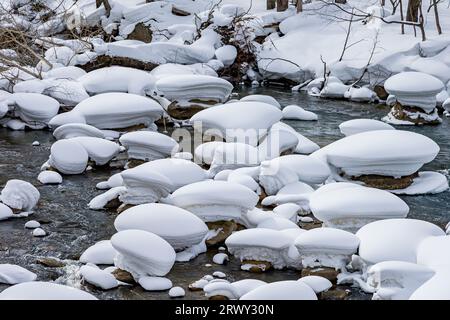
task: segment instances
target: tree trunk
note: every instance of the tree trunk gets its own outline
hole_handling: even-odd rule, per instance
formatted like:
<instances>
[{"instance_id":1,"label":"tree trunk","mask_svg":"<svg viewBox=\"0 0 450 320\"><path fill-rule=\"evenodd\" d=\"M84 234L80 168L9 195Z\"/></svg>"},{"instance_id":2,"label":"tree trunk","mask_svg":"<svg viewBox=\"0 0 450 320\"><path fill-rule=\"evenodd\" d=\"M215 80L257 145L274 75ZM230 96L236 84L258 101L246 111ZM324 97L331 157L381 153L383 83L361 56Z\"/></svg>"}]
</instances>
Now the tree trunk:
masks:
<instances>
[{"instance_id":1,"label":"tree trunk","mask_svg":"<svg viewBox=\"0 0 450 320\"><path fill-rule=\"evenodd\" d=\"M289 0L277 0L277 11L280 12L287 10L289 4Z\"/></svg>"},{"instance_id":2,"label":"tree trunk","mask_svg":"<svg viewBox=\"0 0 450 320\"><path fill-rule=\"evenodd\" d=\"M402 22L404 19L403 7L402 0L399 0L400 12L400 16ZM401 34L405 34L405 28L404 24L401 24Z\"/></svg>"},{"instance_id":3,"label":"tree trunk","mask_svg":"<svg viewBox=\"0 0 450 320\"><path fill-rule=\"evenodd\" d=\"M421 33L422 37L422 41L426 41L426 38L424 24L424 19L422 10L422 6L420 4L419 9L419 26Z\"/></svg>"},{"instance_id":4,"label":"tree trunk","mask_svg":"<svg viewBox=\"0 0 450 320\"><path fill-rule=\"evenodd\" d=\"M109 16L109 15L111 11L111 5L109 4L109 0L96 0L96 7L98 8L103 4L105 8L107 16Z\"/></svg>"},{"instance_id":5,"label":"tree trunk","mask_svg":"<svg viewBox=\"0 0 450 320\"><path fill-rule=\"evenodd\" d=\"M442 30L441 28L439 14L437 4L438 6L438 1L434 0L432 0L434 9L435 21L437 30L439 35L442 34Z\"/></svg>"},{"instance_id":6,"label":"tree trunk","mask_svg":"<svg viewBox=\"0 0 450 320\"><path fill-rule=\"evenodd\" d=\"M276 5L276 0L267 0L266 5L267 10L275 9Z\"/></svg>"},{"instance_id":7,"label":"tree trunk","mask_svg":"<svg viewBox=\"0 0 450 320\"><path fill-rule=\"evenodd\" d=\"M302 12L303 10L303 0L297 0L296 9L297 7L297 13Z\"/></svg>"},{"instance_id":8,"label":"tree trunk","mask_svg":"<svg viewBox=\"0 0 450 320\"><path fill-rule=\"evenodd\" d=\"M335 3L341 4L345 4L348 2L345 0L335 0Z\"/></svg>"},{"instance_id":9,"label":"tree trunk","mask_svg":"<svg viewBox=\"0 0 450 320\"><path fill-rule=\"evenodd\" d=\"M419 7L421 6L422 2L421 0L409 0L408 3L406 19L407 21L418 22L419 14Z\"/></svg>"}]
</instances>

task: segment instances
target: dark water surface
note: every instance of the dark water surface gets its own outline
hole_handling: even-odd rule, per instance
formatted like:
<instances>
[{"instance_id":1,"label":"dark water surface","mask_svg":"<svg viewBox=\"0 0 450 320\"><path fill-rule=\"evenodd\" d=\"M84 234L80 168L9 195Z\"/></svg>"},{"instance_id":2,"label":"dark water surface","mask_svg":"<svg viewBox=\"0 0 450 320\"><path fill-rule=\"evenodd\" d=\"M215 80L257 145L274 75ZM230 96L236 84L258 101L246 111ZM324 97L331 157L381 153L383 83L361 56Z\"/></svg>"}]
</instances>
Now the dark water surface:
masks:
<instances>
[{"instance_id":1,"label":"dark water surface","mask_svg":"<svg viewBox=\"0 0 450 320\"><path fill-rule=\"evenodd\" d=\"M1 128L0 133L0 187L10 179L21 179L31 182L39 189L41 196L38 206L31 217L0 222L0 263L12 263L20 265L38 274L38 280L47 281L56 280L60 282L81 287L102 299L169 299L167 292L146 292L139 287L122 287L107 291L100 291L88 285L80 284L79 276L75 272L79 266L76 261L84 250L99 240L108 239L115 233L113 225L115 215L107 212L89 210L86 205L94 197L102 192L94 187L99 182L104 180L118 171L102 169L96 169L82 175L65 176L62 184L58 186L41 186L37 180L41 165L48 159L49 151L54 139L50 132L40 131L16 132ZM342 137L337 126L342 122L354 118L370 118L379 119L388 112L388 107L369 104L360 104L343 101L321 100L299 93L292 93L286 89L266 88L242 89L237 90L242 96L255 93L269 94L276 98L282 105L296 104L319 114L319 122L303 122L289 121L288 123L310 139L323 146ZM240 270L239 263L233 259L228 265L207 267L216 252L210 251L187 263L176 263L168 277L177 286L186 287L191 283L215 271L222 271L227 274L227 279L233 281L248 278L257 278L269 282L299 278L299 272L290 270L269 272L265 274L251 274ZM403 197L411 209L410 217L423 219L444 226L450 219L449 191L438 195L410 197ZM404 129L421 133L430 137L440 145L441 151L437 159L425 168L432 170L448 170L450 166L450 118L444 118L443 124L435 127L404 127ZM36 238L31 235L31 231L24 228L25 222L32 219L38 220L49 235L43 238ZM54 268L46 267L37 263L38 257L55 257L68 261L65 268ZM186 298L197 299L204 298L202 292L191 292L186 290ZM354 290L352 298L369 298ZM34 140L40 141L40 146L31 146ZM0 291L7 287L0 284Z\"/></svg>"}]
</instances>

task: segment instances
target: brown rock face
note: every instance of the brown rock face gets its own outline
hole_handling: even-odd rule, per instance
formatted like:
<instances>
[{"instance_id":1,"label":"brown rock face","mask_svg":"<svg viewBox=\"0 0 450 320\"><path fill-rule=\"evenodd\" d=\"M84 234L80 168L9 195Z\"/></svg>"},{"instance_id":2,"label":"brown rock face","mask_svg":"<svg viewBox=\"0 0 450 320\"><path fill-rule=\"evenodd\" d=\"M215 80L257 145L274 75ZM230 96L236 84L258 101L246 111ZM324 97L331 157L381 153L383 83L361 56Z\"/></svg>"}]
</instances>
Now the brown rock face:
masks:
<instances>
[{"instance_id":1,"label":"brown rock face","mask_svg":"<svg viewBox=\"0 0 450 320\"><path fill-rule=\"evenodd\" d=\"M106 209L116 209L122 205L120 204L122 204L118 198L119 197L115 198L107 202L107 204L103 207Z\"/></svg>"},{"instance_id":2,"label":"brown rock face","mask_svg":"<svg viewBox=\"0 0 450 320\"><path fill-rule=\"evenodd\" d=\"M391 113L396 119L410 122L415 124L416 125L422 125L426 124L431 125L436 125L441 123L440 118L431 121L422 117L421 117L420 113L425 113L425 111L418 107L404 106L397 102L393 107L391 111ZM412 113L418 113L418 117L416 118L411 118L408 114L407 112Z\"/></svg>"},{"instance_id":3,"label":"brown rock face","mask_svg":"<svg viewBox=\"0 0 450 320\"><path fill-rule=\"evenodd\" d=\"M337 288L333 289L331 289L320 294L320 298L323 300L344 300L349 294L349 292L343 289Z\"/></svg>"},{"instance_id":4,"label":"brown rock face","mask_svg":"<svg viewBox=\"0 0 450 320\"><path fill-rule=\"evenodd\" d=\"M56 268L64 267L65 265L65 263L59 259L57 258L48 257L44 257L42 258L38 258L36 262L47 267Z\"/></svg>"},{"instance_id":5,"label":"brown rock face","mask_svg":"<svg viewBox=\"0 0 450 320\"><path fill-rule=\"evenodd\" d=\"M381 100L385 100L387 99L389 95L383 86L379 85L375 85L374 87L374 91Z\"/></svg>"},{"instance_id":6,"label":"brown rock face","mask_svg":"<svg viewBox=\"0 0 450 320\"><path fill-rule=\"evenodd\" d=\"M152 32L150 28L142 23L137 23L133 31L128 35L127 39L132 40L138 40L146 43L150 43L152 40Z\"/></svg>"},{"instance_id":7,"label":"brown rock face","mask_svg":"<svg viewBox=\"0 0 450 320\"><path fill-rule=\"evenodd\" d=\"M124 270L120 269L116 269L116 270L112 272L112 275L119 281L131 284L135 284L136 283L134 279L130 273Z\"/></svg>"},{"instance_id":8,"label":"brown rock face","mask_svg":"<svg viewBox=\"0 0 450 320\"><path fill-rule=\"evenodd\" d=\"M134 207L134 205L130 204L122 204L117 208L116 212L119 214L128 209L132 207Z\"/></svg>"},{"instance_id":9,"label":"brown rock face","mask_svg":"<svg viewBox=\"0 0 450 320\"><path fill-rule=\"evenodd\" d=\"M105 55L100 55L94 60L87 63L83 65L77 65L81 68L87 72L106 67L114 66L114 65L118 66L129 67L149 71L153 70L157 65L152 63L144 62L139 60L123 57L112 57Z\"/></svg>"},{"instance_id":10,"label":"brown rock face","mask_svg":"<svg viewBox=\"0 0 450 320\"><path fill-rule=\"evenodd\" d=\"M391 177L387 176L375 175L364 175L356 177L351 177L352 180L364 182L366 186L380 189L391 190L402 189L406 188L412 184L414 179L419 176L417 172L411 175L398 178Z\"/></svg>"},{"instance_id":11,"label":"brown rock face","mask_svg":"<svg viewBox=\"0 0 450 320\"><path fill-rule=\"evenodd\" d=\"M134 168L146 162L144 160L136 159L131 159L127 162L127 166L129 169Z\"/></svg>"},{"instance_id":12,"label":"brown rock face","mask_svg":"<svg viewBox=\"0 0 450 320\"><path fill-rule=\"evenodd\" d=\"M213 296L209 297L209 300L229 300L228 297L221 295L215 295L217 296Z\"/></svg>"},{"instance_id":13,"label":"brown rock face","mask_svg":"<svg viewBox=\"0 0 450 320\"><path fill-rule=\"evenodd\" d=\"M226 239L231 235L231 233L238 230L238 226L236 222L232 221L217 221L215 222L208 222L206 223L209 229L212 230L220 230L218 234L214 237L206 241L207 246L215 246L223 244Z\"/></svg>"},{"instance_id":14,"label":"brown rock face","mask_svg":"<svg viewBox=\"0 0 450 320\"><path fill-rule=\"evenodd\" d=\"M169 115L173 118L180 120L185 120L189 119L194 115L199 112L205 109L218 103L219 102L212 100L192 99L186 104L181 104L177 101L174 101L169 105L167 110Z\"/></svg>"},{"instance_id":15,"label":"brown rock face","mask_svg":"<svg viewBox=\"0 0 450 320\"><path fill-rule=\"evenodd\" d=\"M335 284L337 280L338 270L328 267L320 267L318 268L306 268L302 269L301 273L301 277L312 276L320 276L325 278L329 280Z\"/></svg>"},{"instance_id":16,"label":"brown rock face","mask_svg":"<svg viewBox=\"0 0 450 320\"><path fill-rule=\"evenodd\" d=\"M248 271L252 273L260 273L268 271L272 269L273 267L271 263L266 261L248 260L243 260L241 264L242 265L251 265L249 269L245 269Z\"/></svg>"}]
</instances>

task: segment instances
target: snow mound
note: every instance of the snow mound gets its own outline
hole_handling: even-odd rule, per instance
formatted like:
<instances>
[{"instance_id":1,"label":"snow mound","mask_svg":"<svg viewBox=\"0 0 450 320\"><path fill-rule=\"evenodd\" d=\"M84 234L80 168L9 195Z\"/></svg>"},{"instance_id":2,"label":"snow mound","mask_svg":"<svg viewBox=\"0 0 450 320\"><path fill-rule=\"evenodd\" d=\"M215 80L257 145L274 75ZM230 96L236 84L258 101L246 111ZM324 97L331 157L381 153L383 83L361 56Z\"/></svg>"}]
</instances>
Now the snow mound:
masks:
<instances>
[{"instance_id":1,"label":"snow mound","mask_svg":"<svg viewBox=\"0 0 450 320\"><path fill-rule=\"evenodd\" d=\"M71 287L54 283L46 282L27 282L15 285L6 289L0 293L0 300L98 300L92 295L84 291Z\"/></svg>"},{"instance_id":2,"label":"snow mound","mask_svg":"<svg viewBox=\"0 0 450 320\"><path fill-rule=\"evenodd\" d=\"M317 300L317 296L311 287L306 284L302 282L296 281L289 280L285 281L281 281L275 282L268 284L262 285L243 295L239 300Z\"/></svg>"},{"instance_id":3,"label":"snow mound","mask_svg":"<svg viewBox=\"0 0 450 320\"><path fill-rule=\"evenodd\" d=\"M57 140L74 138L75 137L88 137L105 138L105 134L100 130L90 125L82 123L68 123L58 127L53 131L53 135Z\"/></svg>"},{"instance_id":4,"label":"snow mound","mask_svg":"<svg viewBox=\"0 0 450 320\"><path fill-rule=\"evenodd\" d=\"M81 144L76 141L63 139L64 140L59 140L54 143L51 148L51 153L48 161L49 165L53 167L63 174L79 174L84 172L86 168L88 162L89 156L87 151Z\"/></svg>"},{"instance_id":5,"label":"snow mound","mask_svg":"<svg viewBox=\"0 0 450 320\"><path fill-rule=\"evenodd\" d=\"M297 137L298 141L297 147L295 148L294 153L303 154L310 154L320 149L319 145L318 145L309 139L303 136L290 126L284 123L280 122L274 124L271 128L271 130L274 130L287 131L291 133Z\"/></svg>"},{"instance_id":6,"label":"snow mound","mask_svg":"<svg viewBox=\"0 0 450 320\"><path fill-rule=\"evenodd\" d=\"M116 143L105 139L94 137L80 136L82 137L77 137L71 138L67 141L74 141L82 146L86 151L90 159L96 163L94 164L101 166L106 164L114 158L120 151L120 146Z\"/></svg>"},{"instance_id":7,"label":"snow mound","mask_svg":"<svg viewBox=\"0 0 450 320\"><path fill-rule=\"evenodd\" d=\"M224 296L231 300L239 299L242 296L254 289L266 284L264 281L255 279L245 279L230 283L223 281L215 282L211 282L205 285L203 289L206 297L211 297L215 296L220 295Z\"/></svg>"},{"instance_id":8,"label":"snow mound","mask_svg":"<svg viewBox=\"0 0 450 320\"><path fill-rule=\"evenodd\" d=\"M253 94L255 95L249 95L244 97L240 99L241 102L252 101L260 102L272 105L276 107L281 110L281 106L280 104L276 99L271 96L258 94Z\"/></svg>"},{"instance_id":9,"label":"snow mound","mask_svg":"<svg viewBox=\"0 0 450 320\"><path fill-rule=\"evenodd\" d=\"M150 161L167 157L175 153L179 150L179 145L175 140L168 136L157 132L144 131L128 132L121 136L119 140L122 145L126 148L130 159L139 159L147 161Z\"/></svg>"},{"instance_id":10,"label":"snow mound","mask_svg":"<svg viewBox=\"0 0 450 320\"><path fill-rule=\"evenodd\" d=\"M332 287L332 282L327 279L323 277L319 276L306 276L297 280L297 281L302 282L306 284L312 288L316 294L326 291Z\"/></svg>"},{"instance_id":11,"label":"snow mound","mask_svg":"<svg viewBox=\"0 0 450 320\"><path fill-rule=\"evenodd\" d=\"M114 276L110 273L104 270L102 270L97 267L92 266L88 265L85 265L80 268L80 274L83 279L87 282L95 286L104 290L108 290L117 287L119 283Z\"/></svg>"},{"instance_id":12,"label":"snow mound","mask_svg":"<svg viewBox=\"0 0 450 320\"><path fill-rule=\"evenodd\" d=\"M24 268L17 265L9 264L0 264L0 283L13 285L25 282L30 282L36 280L37 276L35 273L31 272Z\"/></svg>"},{"instance_id":13,"label":"snow mound","mask_svg":"<svg viewBox=\"0 0 450 320\"><path fill-rule=\"evenodd\" d=\"M353 119L344 122L339 125L339 128L342 134L349 136L363 132L381 130L395 130L395 128L388 124L384 122L376 120L370 119Z\"/></svg>"},{"instance_id":14,"label":"snow mound","mask_svg":"<svg viewBox=\"0 0 450 320\"><path fill-rule=\"evenodd\" d=\"M283 120L295 120L312 121L316 121L318 120L318 116L314 113L310 111L305 110L302 108L296 105L289 105L282 109L283 116Z\"/></svg>"},{"instance_id":15,"label":"snow mound","mask_svg":"<svg viewBox=\"0 0 450 320\"><path fill-rule=\"evenodd\" d=\"M116 256L117 252L113 247L110 240L103 240L96 243L85 250L80 257L80 262L85 263L90 263L98 265L114 265L114 257Z\"/></svg>"},{"instance_id":16,"label":"snow mound","mask_svg":"<svg viewBox=\"0 0 450 320\"><path fill-rule=\"evenodd\" d=\"M58 184L62 183L62 177L59 173L52 171L42 171L38 176L37 178L40 183L45 184Z\"/></svg>"},{"instance_id":17,"label":"snow mound","mask_svg":"<svg viewBox=\"0 0 450 320\"><path fill-rule=\"evenodd\" d=\"M171 280L167 278L162 277L144 276L140 278L139 277L138 283L142 286L144 290L149 291L162 291L169 290L173 285Z\"/></svg>"},{"instance_id":18,"label":"snow mound","mask_svg":"<svg viewBox=\"0 0 450 320\"><path fill-rule=\"evenodd\" d=\"M41 94L33 93L15 93L10 96L9 100L13 101L17 108L15 111L15 115L30 126L32 128L40 129L46 127L50 120L57 115L60 106L58 101L50 97Z\"/></svg>"},{"instance_id":19,"label":"snow mound","mask_svg":"<svg viewBox=\"0 0 450 320\"><path fill-rule=\"evenodd\" d=\"M11 208L27 212L28 211L32 211L38 202L40 197L40 193L34 186L27 182L20 180L14 179L8 181L5 186L2 190L0 195L0 199L3 203Z\"/></svg>"}]
</instances>

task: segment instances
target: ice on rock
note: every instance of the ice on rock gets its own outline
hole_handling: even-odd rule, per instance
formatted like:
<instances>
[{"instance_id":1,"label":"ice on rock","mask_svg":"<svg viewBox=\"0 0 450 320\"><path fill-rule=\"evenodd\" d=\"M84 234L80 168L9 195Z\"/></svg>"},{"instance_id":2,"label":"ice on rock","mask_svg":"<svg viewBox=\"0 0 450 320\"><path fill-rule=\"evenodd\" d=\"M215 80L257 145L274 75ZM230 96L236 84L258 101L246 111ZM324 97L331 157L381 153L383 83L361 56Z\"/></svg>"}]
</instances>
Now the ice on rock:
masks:
<instances>
[{"instance_id":1,"label":"ice on rock","mask_svg":"<svg viewBox=\"0 0 450 320\"><path fill-rule=\"evenodd\" d=\"M54 283L46 282L27 282L15 285L6 289L0 293L0 300L98 300L94 296L87 292L71 287Z\"/></svg>"},{"instance_id":2,"label":"ice on rock","mask_svg":"<svg viewBox=\"0 0 450 320\"><path fill-rule=\"evenodd\" d=\"M296 105L289 105L285 107L284 107L282 111L283 115L283 120L295 120L312 121L316 121L318 120L318 116L314 113L310 111L305 110L302 108Z\"/></svg>"},{"instance_id":3,"label":"ice on rock","mask_svg":"<svg viewBox=\"0 0 450 320\"><path fill-rule=\"evenodd\" d=\"M70 139L62 139L64 140L59 140L54 143L51 148L51 153L48 161L49 165L53 167L63 174L79 174L84 172L86 168L89 158L88 152L86 150L81 144L74 140Z\"/></svg>"},{"instance_id":4,"label":"ice on rock","mask_svg":"<svg viewBox=\"0 0 450 320\"><path fill-rule=\"evenodd\" d=\"M0 221L9 219L10 218L14 216L13 211L9 207L2 203L0 203Z\"/></svg>"},{"instance_id":5,"label":"ice on rock","mask_svg":"<svg viewBox=\"0 0 450 320\"><path fill-rule=\"evenodd\" d=\"M417 263L417 249L421 242L428 237L435 236L444 236L445 232L437 226L431 223L425 221L412 219L388 219L373 222L362 227L355 235L360 239L359 255L366 264L370 265L385 261L400 261Z\"/></svg>"},{"instance_id":6,"label":"ice on rock","mask_svg":"<svg viewBox=\"0 0 450 320\"><path fill-rule=\"evenodd\" d=\"M229 66L233 64L237 56L237 48L231 45L226 45L219 48L215 51L215 57L222 62L225 66Z\"/></svg>"},{"instance_id":7,"label":"ice on rock","mask_svg":"<svg viewBox=\"0 0 450 320\"><path fill-rule=\"evenodd\" d=\"M185 290L182 288L178 286L176 287L172 287L169 291L169 295L171 298L175 298L184 297L185 295Z\"/></svg>"},{"instance_id":8,"label":"ice on rock","mask_svg":"<svg viewBox=\"0 0 450 320\"><path fill-rule=\"evenodd\" d=\"M188 211L174 206L163 204L152 203L139 205L128 209L121 213L115 220L114 225L117 231L132 229L143 230L154 233L164 239L176 250L181 250L200 243L204 238L208 232L208 228L204 222L196 216Z\"/></svg>"},{"instance_id":9,"label":"ice on rock","mask_svg":"<svg viewBox=\"0 0 450 320\"><path fill-rule=\"evenodd\" d=\"M37 178L40 183L45 184L58 184L62 183L62 176L58 173L54 171L42 171L38 176Z\"/></svg>"},{"instance_id":10,"label":"ice on rock","mask_svg":"<svg viewBox=\"0 0 450 320\"><path fill-rule=\"evenodd\" d=\"M419 245L417 251L417 262L418 264L427 266L434 269L438 269L441 267L446 267L450 266L450 236L446 235L444 236L437 236L429 237L423 240Z\"/></svg>"},{"instance_id":11,"label":"ice on rock","mask_svg":"<svg viewBox=\"0 0 450 320\"><path fill-rule=\"evenodd\" d=\"M271 229L255 228L253 229L248 229L235 232L226 239L225 243L230 253L242 261L246 260L265 261L270 262L276 270L286 267L285 257L293 240L281 231Z\"/></svg>"},{"instance_id":12,"label":"ice on rock","mask_svg":"<svg viewBox=\"0 0 450 320\"><path fill-rule=\"evenodd\" d=\"M351 256L358 250L359 240L356 236L349 232L343 230L330 228L315 228L301 234L295 239L295 245L301 257L303 267L330 267L338 269L344 268L351 260Z\"/></svg>"},{"instance_id":13,"label":"ice on rock","mask_svg":"<svg viewBox=\"0 0 450 320\"><path fill-rule=\"evenodd\" d=\"M434 276L413 292L409 299L412 300L450 300L450 290L448 284L450 281L450 273L447 265L446 267L439 268Z\"/></svg>"},{"instance_id":14,"label":"ice on rock","mask_svg":"<svg viewBox=\"0 0 450 320\"><path fill-rule=\"evenodd\" d=\"M433 160L439 152L440 148L434 141L427 137L417 133L399 130L376 130L357 134L349 136L334 142L319 150L312 154L311 157L319 159L329 164L333 169L333 176L338 182L343 180L337 173L344 173L348 176L373 175L378 175L398 177L410 175L416 172L425 164Z\"/></svg>"},{"instance_id":15,"label":"ice on rock","mask_svg":"<svg viewBox=\"0 0 450 320\"><path fill-rule=\"evenodd\" d=\"M74 141L80 144L86 151L90 159L95 162L95 164L100 166L106 164L114 158L118 154L120 150L120 146L116 143L105 139L94 137L75 137L70 139L69 141Z\"/></svg>"},{"instance_id":16,"label":"ice on rock","mask_svg":"<svg viewBox=\"0 0 450 320\"><path fill-rule=\"evenodd\" d=\"M268 229L279 230L292 229L299 228L298 225L290 220L286 219L282 217L273 217L266 219L261 222L257 225L257 228L264 228Z\"/></svg>"},{"instance_id":17,"label":"ice on rock","mask_svg":"<svg viewBox=\"0 0 450 320\"><path fill-rule=\"evenodd\" d=\"M175 75L162 78L156 82L156 92L171 101L178 101L179 103L193 99L206 100L204 101L212 100L218 102L225 102L233 90L233 85L226 80L216 77L204 75Z\"/></svg>"},{"instance_id":18,"label":"ice on rock","mask_svg":"<svg viewBox=\"0 0 450 320\"><path fill-rule=\"evenodd\" d=\"M367 284L375 289L375 292L372 298L374 300L407 300L414 291L434 276L435 272L431 269L411 262L397 261L385 261L376 264L370 267L367 272Z\"/></svg>"},{"instance_id":19,"label":"ice on rock","mask_svg":"<svg viewBox=\"0 0 450 320\"><path fill-rule=\"evenodd\" d=\"M403 72L395 75L386 80L384 86L387 92L395 96L397 101L404 106L413 106L418 107L429 113L435 109L436 105L436 96L444 87L442 81L431 75L419 72Z\"/></svg>"},{"instance_id":20,"label":"ice on rock","mask_svg":"<svg viewBox=\"0 0 450 320\"><path fill-rule=\"evenodd\" d=\"M35 237L45 237L47 234L44 230L40 228L37 228L33 230L32 235Z\"/></svg>"},{"instance_id":21,"label":"ice on rock","mask_svg":"<svg viewBox=\"0 0 450 320\"><path fill-rule=\"evenodd\" d=\"M83 85L87 92L91 94L97 94L109 92L121 92L142 95L153 92L155 85L155 78L148 72L132 68L117 66L111 66L92 71L83 76L78 79Z\"/></svg>"},{"instance_id":22,"label":"ice on rock","mask_svg":"<svg viewBox=\"0 0 450 320\"><path fill-rule=\"evenodd\" d=\"M223 253L216 253L213 258L213 262L216 264L223 265L225 262L229 260L229 258L227 254Z\"/></svg>"},{"instance_id":23,"label":"ice on rock","mask_svg":"<svg viewBox=\"0 0 450 320\"><path fill-rule=\"evenodd\" d=\"M11 208L27 212L32 211L38 202L40 197L40 193L34 186L27 182L22 180L12 179L7 182L5 186L2 190L0 196L0 200L6 205Z\"/></svg>"},{"instance_id":24,"label":"ice on rock","mask_svg":"<svg viewBox=\"0 0 450 320\"><path fill-rule=\"evenodd\" d=\"M242 185L225 181L220 181L208 180L190 184L178 189L164 200L168 203L190 211L199 217L205 222L227 220L232 220L239 221L247 211L254 208L258 201L258 196L250 189Z\"/></svg>"},{"instance_id":25,"label":"ice on rock","mask_svg":"<svg viewBox=\"0 0 450 320\"><path fill-rule=\"evenodd\" d=\"M262 285L241 296L240 300L317 300L317 296L312 288L306 284L302 282L290 280L280 281Z\"/></svg>"},{"instance_id":26,"label":"ice on rock","mask_svg":"<svg viewBox=\"0 0 450 320\"><path fill-rule=\"evenodd\" d=\"M168 157L175 153L179 150L179 145L174 139L166 135L157 132L143 131L136 131L127 133L121 136L119 140L122 145L127 149L129 159L137 159L149 161Z\"/></svg>"},{"instance_id":27,"label":"ice on rock","mask_svg":"<svg viewBox=\"0 0 450 320\"><path fill-rule=\"evenodd\" d=\"M53 131L53 135L57 140L74 138L75 137L86 137L105 138L105 134L100 130L90 125L82 123L68 123L58 127Z\"/></svg>"},{"instance_id":28,"label":"ice on rock","mask_svg":"<svg viewBox=\"0 0 450 320\"><path fill-rule=\"evenodd\" d=\"M349 136L363 132L381 130L395 130L395 128L388 124L384 122L372 119L354 119L343 122L339 126L340 132L346 136Z\"/></svg>"},{"instance_id":29,"label":"ice on rock","mask_svg":"<svg viewBox=\"0 0 450 320\"><path fill-rule=\"evenodd\" d=\"M96 243L85 250L80 257L79 261L83 263L91 263L97 265L114 265L114 257L116 256L117 252L112 245L110 240L103 240Z\"/></svg>"},{"instance_id":30,"label":"ice on rock","mask_svg":"<svg viewBox=\"0 0 450 320\"><path fill-rule=\"evenodd\" d=\"M252 95L249 95L244 97L239 100L243 102L248 101L253 101L260 102L272 105L278 108L279 109L281 109L281 105L280 104L276 99L271 96L265 95L256 94Z\"/></svg>"},{"instance_id":31,"label":"ice on rock","mask_svg":"<svg viewBox=\"0 0 450 320\"><path fill-rule=\"evenodd\" d=\"M97 267L94 267L89 265L85 265L80 268L80 273L83 279L87 282L95 286L104 290L108 290L117 287L119 284L115 277L110 273Z\"/></svg>"},{"instance_id":32,"label":"ice on rock","mask_svg":"<svg viewBox=\"0 0 450 320\"><path fill-rule=\"evenodd\" d=\"M211 130L214 134L225 138L227 142L241 142L256 146L259 140L266 135L269 128L281 119L282 115L281 111L272 105L265 103L252 101L242 102L240 101L212 107L201 111L194 115L190 120L191 123L201 122L203 132Z\"/></svg>"},{"instance_id":33,"label":"ice on rock","mask_svg":"<svg viewBox=\"0 0 450 320\"><path fill-rule=\"evenodd\" d=\"M29 127L39 129L46 127L50 120L57 115L60 106L58 101L50 97L41 94L31 93L13 93L9 99L18 107L15 111L15 115L25 122Z\"/></svg>"},{"instance_id":34,"label":"ice on rock","mask_svg":"<svg viewBox=\"0 0 450 320\"><path fill-rule=\"evenodd\" d=\"M168 242L153 233L141 230L125 230L117 233L111 238L111 243L118 253L114 260L115 266L123 270L130 272L136 280L144 276L164 276L170 271L175 261L175 252Z\"/></svg>"},{"instance_id":35,"label":"ice on rock","mask_svg":"<svg viewBox=\"0 0 450 320\"><path fill-rule=\"evenodd\" d=\"M318 145L309 139L303 136L290 126L286 124L281 122L277 122L271 127L271 131L272 130L286 131L296 136L298 140L298 142L297 146L294 151L295 153L302 154L310 154L320 149L319 145Z\"/></svg>"},{"instance_id":36,"label":"ice on rock","mask_svg":"<svg viewBox=\"0 0 450 320\"><path fill-rule=\"evenodd\" d=\"M336 183L331 189L326 185L320 188L310 196L309 202L309 206L315 217L323 222L325 226L337 228L353 232L355 232L364 225L377 220L395 218L405 218L409 211L408 205L401 199L390 192L373 188L364 187L359 185L350 186L347 184L340 186L341 183Z\"/></svg>"},{"instance_id":37,"label":"ice on rock","mask_svg":"<svg viewBox=\"0 0 450 320\"><path fill-rule=\"evenodd\" d=\"M332 282L327 279L323 277L319 276L306 276L297 280L297 281L302 282L306 284L312 288L316 294L326 291L332 287Z\"/></svg>"},{"instance_id":38,"label":"ice on rock","mask_svg":"<svg viewBox=\"0 0 450 320\"><path fill-rule=\"evenodd\" d=\"M260 184L264 189L267 195L274 195L283 187L294 182L301 181L310 184L321 184L330 176L330 169L321 161L313 157L301 155L285 155L269 161L263 161L260 167L261 169L259 177Z\"/></svg>"},{"instance_id":39,"label":"ice on rock","mask_svg":"<svg viewBox=\"0 0 450 320\"><path fill-rule=\"evenodd\" d=\"M163 277L146 276L142 276L144 277L139 278L138 282L142 287L144 290L149 291L163 291L171 289L173 285L171 280L167 278Z\"/></svg>"},{"instance_id":40,"label":"ice on rock","mask_svg":"<svg viewBox=\"0 0 450 320\"><path fill-rule=\"evenodd\" d=\"M36 280L37 276L35 273L31 272L24 268L20 266L11 264L0 264L0 283L12 285Z\"/></svg>"}]
</instances>

